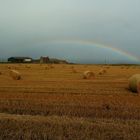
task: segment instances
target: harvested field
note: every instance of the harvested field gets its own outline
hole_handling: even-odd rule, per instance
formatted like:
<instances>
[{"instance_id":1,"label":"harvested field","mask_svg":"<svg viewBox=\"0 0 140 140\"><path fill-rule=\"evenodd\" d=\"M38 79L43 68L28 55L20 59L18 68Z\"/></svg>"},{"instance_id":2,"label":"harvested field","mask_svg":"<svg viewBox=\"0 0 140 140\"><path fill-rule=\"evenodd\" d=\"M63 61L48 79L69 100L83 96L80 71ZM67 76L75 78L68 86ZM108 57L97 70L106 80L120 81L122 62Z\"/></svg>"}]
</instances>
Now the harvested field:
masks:
<instances>
[{"instance_id":1,"label":"harvested field","mask_svg":"<svg viewBox=\"0 0 140 140\"><path fill-rule=\"evenodd\" d=\"M117 66L103 66L107 69L107 73L103 75L98 74L102 67L101 65L66 65L28 64L0 64L0 71L2 74L0 77L0 138L5 140L26 139L28 140L33 139L40 140L44 139L55 140L95 140L140 140L140 95L131 92L128 88L128 79L134 74L140 73L140 66L128 66ZM22 73L22 80L13 80L9 75L9 66L12 69L18 69L18 73ZM95 72L95 78L84 80L82 77L83 73L88 70ZM72 72L73 67L79 72Z\"/></svg>"}]
</instances>

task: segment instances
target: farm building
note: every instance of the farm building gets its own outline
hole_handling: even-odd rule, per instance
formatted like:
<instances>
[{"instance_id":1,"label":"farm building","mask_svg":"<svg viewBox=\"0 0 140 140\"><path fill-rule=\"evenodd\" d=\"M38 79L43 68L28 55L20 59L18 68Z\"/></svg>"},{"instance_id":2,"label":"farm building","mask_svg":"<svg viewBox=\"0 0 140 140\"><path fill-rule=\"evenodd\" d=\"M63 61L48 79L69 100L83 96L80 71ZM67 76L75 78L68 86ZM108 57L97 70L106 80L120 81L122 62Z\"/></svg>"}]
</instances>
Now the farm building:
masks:
<instances>
[{"instance_id":1,"label":"farm building","mask_svg":"<svg viewBox=\"0 0 140 140\"><path fill-rule=\"evenodd\" d=\"M40 59L40 63L49 63L50 60L49 57L42 57L41 55Z\"/></svg>"},{"instance_id":2,"label":"farm building","mask_svg":"<svg viewBox=\"0 0 140 140\"><path fill-rule=\"evenodd\" d=\"M62 60L54 58L51 58L50 61L50 63L59 64L67 64L69 63L65 60Z\"/></svg>"},{"instance_id":3,"label":"farm building","mask_svg":"<svg viewBox=\"0 0 140 140\"><path fill-rule=\"evenodd\" d=\"M41 56L40 59L40 63L47 63L60 64L66 64L69 63L65 60L62 60L54 58L44 57Z\"/></svg>"},{"instance_id":4,"label":"farm building","mask_svg":"<svg viewBox=\"0 0 140 140\"><path fill-rule=\"evenodd\" d=\"M15 63L31 63L32 62L32 58L28 57L10 57L9 59L8 57L8 62Z\"/></svg>"}]
</instances>

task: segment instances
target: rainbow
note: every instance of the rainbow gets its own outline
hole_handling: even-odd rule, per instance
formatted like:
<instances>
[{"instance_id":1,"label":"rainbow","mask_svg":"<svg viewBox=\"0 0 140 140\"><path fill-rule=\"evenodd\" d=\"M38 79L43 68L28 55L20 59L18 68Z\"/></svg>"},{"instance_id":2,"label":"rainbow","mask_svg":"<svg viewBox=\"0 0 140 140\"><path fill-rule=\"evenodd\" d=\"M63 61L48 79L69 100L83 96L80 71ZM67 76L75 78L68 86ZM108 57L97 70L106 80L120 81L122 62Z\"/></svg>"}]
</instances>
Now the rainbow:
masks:
<instances>
[{"instance_id":1,"label":"rainbow","mask_svg":"<svg viewBox=\"0 0 140 140\"><path fill-rule=\"evenodd\" d=\"M65 38L66 39L62 38L55 38L51 39L42 39L38 40L38 39L32 42L35 42L33 43L37 42L41 42L54 43L58 44L59 43L75 44L84 45L88 45L94 47L92 46L97 47L109 49L115 52L124 56L128 57L128 58L138 62L140 62L140 58L134 55L129 52L126 51L119 48L114 47L109 45L103 45L102 43L98 43L94 41L90 40L76 39L77 38L73 39L69 39Z\"/></svg>"}]
</instances>

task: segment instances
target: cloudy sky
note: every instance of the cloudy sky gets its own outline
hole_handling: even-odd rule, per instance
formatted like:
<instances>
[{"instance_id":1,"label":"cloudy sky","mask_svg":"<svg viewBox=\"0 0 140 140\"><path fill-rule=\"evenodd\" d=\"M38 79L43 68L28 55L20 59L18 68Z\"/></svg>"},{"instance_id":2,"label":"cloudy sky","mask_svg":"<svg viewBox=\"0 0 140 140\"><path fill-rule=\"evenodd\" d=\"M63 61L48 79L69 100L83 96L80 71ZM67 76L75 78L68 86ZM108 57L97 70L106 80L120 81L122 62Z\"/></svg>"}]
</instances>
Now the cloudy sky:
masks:
<instances>
[{"instance_id":1,"label":"cloudy sky","mask_svg":"<svg viewBox=\"0 0 140 140\"><path fill-rule=\"evenodd\" d=\"M35 58L42 56L46 56L55 57L59 58L66 59L72 62L83 63L105 63L106 60L109 63L140 63L140 7L140 0L0 0L0 58L6 58L12 56L29 56Z\"/></svg>"}]
</instances>

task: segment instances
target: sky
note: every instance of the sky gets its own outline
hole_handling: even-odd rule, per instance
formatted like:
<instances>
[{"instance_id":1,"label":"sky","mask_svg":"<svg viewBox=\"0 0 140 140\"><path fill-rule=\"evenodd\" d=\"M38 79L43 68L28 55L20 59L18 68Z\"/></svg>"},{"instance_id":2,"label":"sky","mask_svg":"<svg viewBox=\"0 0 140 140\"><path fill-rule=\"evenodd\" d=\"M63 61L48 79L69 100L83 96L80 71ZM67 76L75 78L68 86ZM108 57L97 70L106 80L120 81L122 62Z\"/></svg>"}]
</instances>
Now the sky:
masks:
<instances>
[{"instance_id":1,"label":"sky","mask_svg":"<svg viewBox=\"0 0 140 140\"><path fill-rule=\"evenodd\" d=\"M66 59L71 62L80 63L140 63L140 7L139 9L140 1L138 0L0 0L0 59L5 58L12 56L29 56L34 58L38 58L41 56L45 56L54 57L62 59Z\"/></svg>"}]
</instances>

